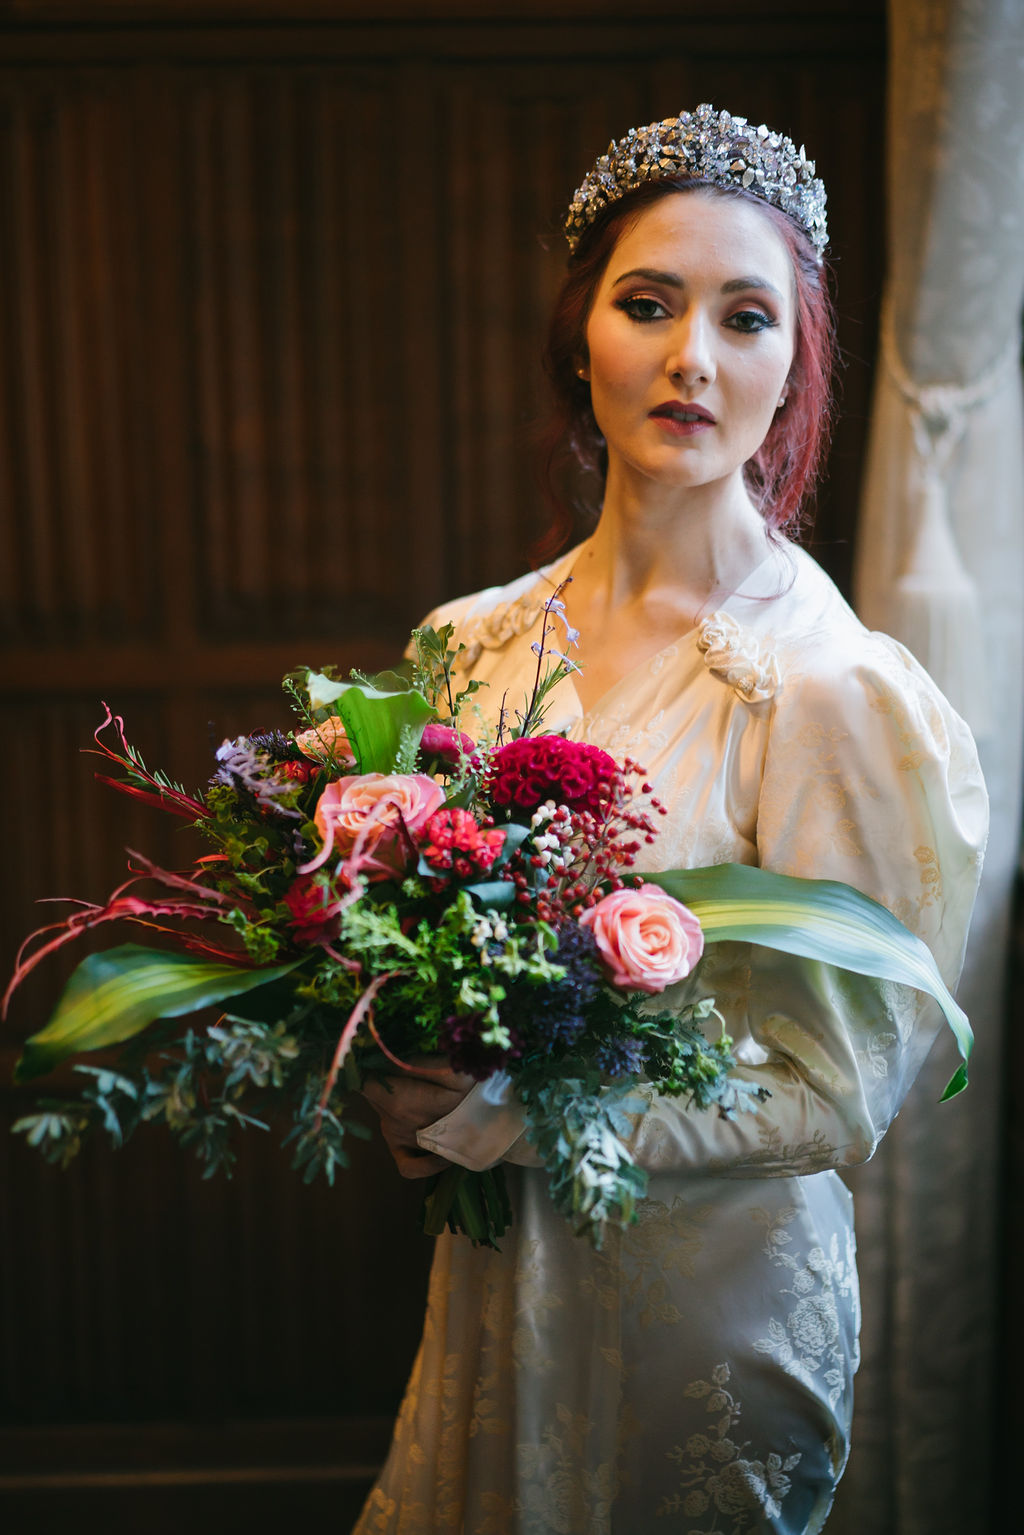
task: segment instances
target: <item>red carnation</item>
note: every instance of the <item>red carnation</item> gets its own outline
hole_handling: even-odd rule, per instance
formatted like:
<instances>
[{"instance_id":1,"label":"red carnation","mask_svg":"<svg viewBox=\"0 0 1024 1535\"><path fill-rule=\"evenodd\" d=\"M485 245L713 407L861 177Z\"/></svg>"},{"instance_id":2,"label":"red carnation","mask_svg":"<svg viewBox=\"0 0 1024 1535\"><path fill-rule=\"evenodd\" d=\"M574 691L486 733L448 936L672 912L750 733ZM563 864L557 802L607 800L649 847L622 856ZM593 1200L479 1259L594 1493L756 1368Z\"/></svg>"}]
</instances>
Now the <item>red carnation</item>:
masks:
<instances>
[{"instance_id":1,"label":"red carnation","mask_svg":"<svg viewBox=\"0 0 1024 1535\"><path fill-rule=\"evenodd\" d=\"M434 813L425 825L420 842L420 851L426 862L439 871L451 871L461 878L468 878L478 873L489 871L501 852L506 834L498 828L483 829L467 811L459 809L444 809Z\"/></svg>"},{"instance_id":2,"label":"red carnation","mask_svg":"<svg viewBox=\"0 0 1024 1535\"><path fill-rule=\"evenodd\" d=\"M621 783L621 774L613 758L602 750L589 744L571 741L557 735L545 735L508 742L493 753L489 765L489 796L493 805L523 811L532 811L550 799L565 805L572 811L585 811L596 817L602 816L607 806L615 797Z\"/></svg>"}]
</instances>

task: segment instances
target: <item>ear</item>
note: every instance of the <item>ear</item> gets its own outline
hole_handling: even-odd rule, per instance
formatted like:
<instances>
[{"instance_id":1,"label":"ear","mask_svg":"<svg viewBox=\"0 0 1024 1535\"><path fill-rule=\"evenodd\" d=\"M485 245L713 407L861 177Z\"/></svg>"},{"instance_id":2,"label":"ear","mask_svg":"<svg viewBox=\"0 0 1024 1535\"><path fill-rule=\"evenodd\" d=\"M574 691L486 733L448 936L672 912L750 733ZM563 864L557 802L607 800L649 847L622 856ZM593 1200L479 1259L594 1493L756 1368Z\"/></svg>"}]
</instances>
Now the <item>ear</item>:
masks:
<instances>
[{"instance_id":1,"label":"ear","mask_svg":"<svg viewBox=\"0 0 1024 1535\"><path fill-rule=\"evenodd\" d=\"M777 411L781 410L786 404L789 395L795 386L794 375L796 368L794 359L786 379L782 387L776 410Z\"/></svg>"}]
</instances>

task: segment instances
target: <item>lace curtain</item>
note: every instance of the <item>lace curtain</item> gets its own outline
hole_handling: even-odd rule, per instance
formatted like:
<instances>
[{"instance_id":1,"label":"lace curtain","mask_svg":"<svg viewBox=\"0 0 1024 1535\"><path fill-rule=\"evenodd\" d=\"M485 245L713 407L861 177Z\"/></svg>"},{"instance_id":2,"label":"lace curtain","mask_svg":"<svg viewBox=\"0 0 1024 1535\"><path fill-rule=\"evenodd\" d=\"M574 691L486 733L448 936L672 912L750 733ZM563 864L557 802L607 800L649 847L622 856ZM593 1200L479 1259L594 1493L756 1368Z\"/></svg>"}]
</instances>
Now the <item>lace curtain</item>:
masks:
<instances>
[{"instance_id":1,"label":"lace curtain","mask_svg":"<svg viewBox=\"0 0 1024 1535\"><path fill-rule=\"evenodd\" d=\"M1019 0L890 0L889 166L889 255L882 337L858 544L856 602L864 621L907 642L976 730L992 801L992 833L960 997L978 1036L970 1091L951 1105L936 1104L951 1067L949 1053L937 1048L877 1159L850 1179L856 1196L865 1314L864 1353L850 1467L829 1526L831 1534L932 1535L990 1528L992 1414L1003 979L1020 822L1024 680L1024 458L1019 325L1024 295L1024 7Z\"/></svg>"}]
</instances>

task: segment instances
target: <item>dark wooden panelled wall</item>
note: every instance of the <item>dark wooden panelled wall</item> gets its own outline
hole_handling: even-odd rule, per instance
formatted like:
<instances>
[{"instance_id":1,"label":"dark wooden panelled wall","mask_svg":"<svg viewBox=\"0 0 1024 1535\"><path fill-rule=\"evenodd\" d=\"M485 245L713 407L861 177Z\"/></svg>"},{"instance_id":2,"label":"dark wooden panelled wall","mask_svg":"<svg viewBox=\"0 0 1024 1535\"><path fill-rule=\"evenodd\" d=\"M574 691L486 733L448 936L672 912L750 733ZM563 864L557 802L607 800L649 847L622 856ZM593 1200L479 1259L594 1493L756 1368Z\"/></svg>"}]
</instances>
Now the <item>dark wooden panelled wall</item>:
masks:
<instances>
[{"instance_id":1,"label":"dark wooden panelled wall","mask_svg":"<svg viewBox=\"0 0 1024 1535\"><path fill-rule=\"evenodd\" d=\"M538 360L546 310L563 266L558 217L580 175L613 133L707 99L784 128L810 147L829 186L842 320L844 414L817 525L817 552L840 581L847 581L882 262L883 8L879 0L691 4L531 3L84 3L7 0L0 8L0 727L3 768L3 971L50 894L99 898L122 877L125 845L181 860L184 834L93 782L91 759L80 755L109 700L146 756L195 784L208 776L210 745L242 729L289 721L276 681L299 661L375 667L393 658L411 624L440 598L519 573L544 519L531 468L531 439L544 407ZM202 1182L189 1157L155 1135L120 1155L97 1147L61 1175L2 1130L0 1134L0 1523L8 1533L103 1522L108 1531L268 1531L309 1518L346 1530L383 1448L416 1341L430 1244L415 1231L416 1198L373 1145L336 1189L301 1187L270 1138L253 1134L233 1182ZM7 1123L31 1098L8 1087L17 1038L38 1025L60 982L58 967L24 989L1 1041L0 1100Z\"/></svg>"}]
</instances>

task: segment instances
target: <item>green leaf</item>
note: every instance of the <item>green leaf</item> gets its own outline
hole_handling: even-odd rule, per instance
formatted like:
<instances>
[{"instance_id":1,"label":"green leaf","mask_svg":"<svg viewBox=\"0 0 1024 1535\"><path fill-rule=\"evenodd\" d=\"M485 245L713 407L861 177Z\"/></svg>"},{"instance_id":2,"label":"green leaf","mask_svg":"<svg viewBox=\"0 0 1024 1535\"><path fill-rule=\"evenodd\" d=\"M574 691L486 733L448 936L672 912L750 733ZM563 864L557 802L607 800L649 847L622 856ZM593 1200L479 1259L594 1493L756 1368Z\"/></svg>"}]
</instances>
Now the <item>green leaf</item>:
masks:
<instances>
[{"instance_id":1,"label":"green leaf","mask_svg":"<svg viewBox=\"0 0 1024 1535\"><path fill-rule=\"evenodd\" d=\"M738 940L827 963L853 972L909 985L932 996L942 1009L964 1062L944 1089L942 1102L962 1091L967 1082L966 1064L974 1041L968 1019L946 987L930 949L881 904L840 882L801 879L746 865L729 864L713 867L645 875L646 881L657 884L690 908L700 921L707 942Z\"/></svg>"},{"instance_id":2,"label":"green leaf","mask_svg":"<svg viewBox=\"0 0 1024 1535\"><path fill-rule=\"evenodd\" d=\"M501 853L492 867L499 868L517 851L531 834L531 827L513 822L499 828L506 834Z\"/></svg>"},{"instance_id":3,"label":"green leaf","mask_svg":"<svg viewBox=\"0 0 1024 1535\"><path fill-rule=\"evenodd\" d=\"M494 881L482 881L466 885L463 888L483 910L500 910L512 904L516 891L515 885L510 881L498 880Z\"/></svg>"},{"instance_id":4,"label":"green leaf","mask_svg":"<svg viewBox=\"0 0 1024 1535\"><path fill-rule=\"evenodd\" d=\"M128 944L87 957L75 970L47 1025L27 1041L15 1070L15 1081L24 1081L47 1072L70 1055L115 1045L136 1035L157 1019L178 1017L267 984L288 973L303 961L301 957L278 966L250 969L202 960L190 955L148 949L138 945Z\"/></svg>"},{"instance_id":5,"label":"green leaf","mask_svg":"<svg viewBox=\"0 0 1024 1535\"><path fill-rule=\"evenodd\" d=\"M362 773L392 774L403 740L403 728L407 749L411 738L418 744L425 724L436 714L421 693L413 690L401 692L381 692L365 684L352 683L340 686L338 708Z\"/></svg>"},{"instance_id":6,"label":"green leaf","mask_svg":"<svg viewBox=\"0 0 1024 1535\"><path fill-rule=\"evenodd\" d=\"M358 681L373 688L378 692L389 693L402 693L413 690L413 684L409 676L393 670L385 670L370 676L365 676L360 673L353 673L354 678Z\"/></svg>"}]
</instances>

